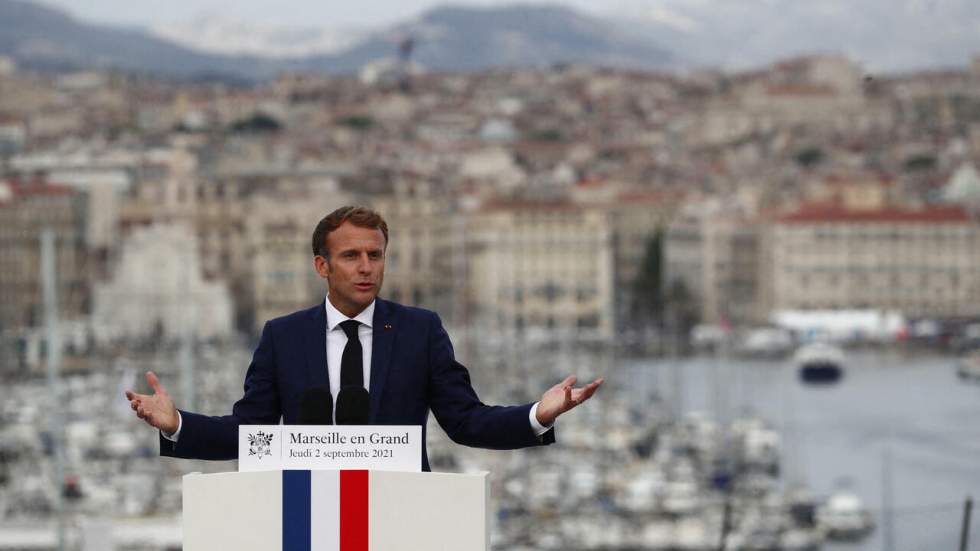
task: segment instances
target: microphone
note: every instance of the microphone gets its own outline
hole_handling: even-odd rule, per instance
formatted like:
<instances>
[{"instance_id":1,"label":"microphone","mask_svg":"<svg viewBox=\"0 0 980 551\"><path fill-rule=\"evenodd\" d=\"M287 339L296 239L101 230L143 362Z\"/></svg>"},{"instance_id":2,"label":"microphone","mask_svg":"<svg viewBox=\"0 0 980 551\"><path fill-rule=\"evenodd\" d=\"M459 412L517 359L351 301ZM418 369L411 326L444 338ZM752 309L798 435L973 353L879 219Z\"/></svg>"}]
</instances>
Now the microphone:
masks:
<instances>
[{"instance_id":1,"label":"microphone","mask_svg":"<svg viewBox=\"0 0 980 551\"><path fill-rule=\"evenodd\" d=\"M340 389L337 399L337 404L336 417L337 425L364 425L368 424L369 403L369 392L365 388L357 386L348 386Z\"/></svg>"},{"instance_id":2,"label":"microphone","mask_svg":"<svg viewBox=\"0 0 980 551\"><path fill-rule=\"evenodd\" d=\"M301 399L299 417L299 424L304 425L332 425L333 399L329 390L323 387L313 387L304 392Z\"/></svg>"}]
</instances>

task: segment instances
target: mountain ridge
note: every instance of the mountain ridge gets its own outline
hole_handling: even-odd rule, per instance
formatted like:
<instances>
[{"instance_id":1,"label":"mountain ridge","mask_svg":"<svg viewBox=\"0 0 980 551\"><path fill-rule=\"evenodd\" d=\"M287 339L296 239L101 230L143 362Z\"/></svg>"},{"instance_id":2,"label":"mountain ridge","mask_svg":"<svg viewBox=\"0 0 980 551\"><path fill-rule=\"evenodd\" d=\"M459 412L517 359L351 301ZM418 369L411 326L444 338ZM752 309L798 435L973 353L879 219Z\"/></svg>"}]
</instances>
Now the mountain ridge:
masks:
<instances>
[{"instance_id":1,"label":"mountain ridge","mask_svg":"<svg viewBox=\"0 0 980 551\"><path fill-rule=\"evenodd\" d=\"M313 71L331 73L351 73L378 59L396 56L399 39L410 36L417 42L412 60L431 70L467 71L503 66L534 66L574 62L642 68L662 67L674 59L674 55L651 40L640 40L633 36L622 36L612 23L559 6L517 4L498 8L436 7L413 20L371 34L342 52L289 58L275 58L250 55L222 55L195 50L159 37L147 30L100 25L82 21L56 9L21 0L0 0L0 54L13 58L22 67L43 70L108 69L149 73L188 79L202 74L225 75L253 80L268 79L283 71Z\"/></svg>"},{"instance_id":2,"label":"mountain ridge","mask_svg":"<svg viewBox=\"0 0 980 551\"><path fill-rule=\"evenodd\" d=\"M655 6L642 0L621 0L614 15L600 17L555 4L517 4L489 7L441 5L403 22L373 32L360 30L356 37L318 33L312 23L290 35L289 29L268 27L252 36L239 31L238 54L201 49L202 41L165 39L166 31L89 23L59 10L23 0L0 0L0 54L13 58L23 68L44 70L109 69L187 79L208 78L254 81L272 78L284 71L305 71L332 74L353 74L376 61L397 59L400 42L413 39L412 63L431 71L469 71L500 67L536 67L572 63L641 69L686 69L708 67L735 70L762 67L780 59L823 52L841 53L874 73L967 66L980 51L980 6L975 0L945 0L942 5L914 0L866 0L853 6L848 0L739 2L704 0L659 0ZM306 55L277 55L274 40L285 41L278 45ZM303 36L320 41L318 46L302 44Z\"/></svg>"}]
</instances>

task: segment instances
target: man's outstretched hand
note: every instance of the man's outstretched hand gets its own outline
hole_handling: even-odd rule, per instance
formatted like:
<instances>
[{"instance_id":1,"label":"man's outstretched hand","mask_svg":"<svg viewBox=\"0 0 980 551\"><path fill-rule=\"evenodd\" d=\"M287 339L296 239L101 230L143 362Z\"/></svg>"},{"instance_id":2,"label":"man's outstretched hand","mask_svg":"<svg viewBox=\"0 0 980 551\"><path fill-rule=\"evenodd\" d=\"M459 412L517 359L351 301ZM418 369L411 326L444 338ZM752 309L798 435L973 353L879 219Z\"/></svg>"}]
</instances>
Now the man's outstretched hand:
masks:
<instances>
[{"instance_id":1,"label":"man's outstretched hand","mask_svg":"<svg viewBox=\"0 0 980 551\"><path fill-rule=\"evenodd\" d=\"M137 414L139 418L168 435L172 434L177 431L179 424L178 413L173 401L154 373L151 371L146 373L146 379L154 393L150 395L138 394L132 391L126 391L125 395L130 402L132 408Z\"/></svg>"},{"instance_id":2,"label":"man's outstretched hand","mask_svg":"<svg viewBox=\"0 0 980 551\"><path fill-rule=\"evenodd\" d=\"M545 392L538 404L536 415L538 422L545 427L552 425L558 416L572 409L590 398L602 383L602 377L581 388L574 388L577 378L573 374Z\"/></svg>"}]
</instances>

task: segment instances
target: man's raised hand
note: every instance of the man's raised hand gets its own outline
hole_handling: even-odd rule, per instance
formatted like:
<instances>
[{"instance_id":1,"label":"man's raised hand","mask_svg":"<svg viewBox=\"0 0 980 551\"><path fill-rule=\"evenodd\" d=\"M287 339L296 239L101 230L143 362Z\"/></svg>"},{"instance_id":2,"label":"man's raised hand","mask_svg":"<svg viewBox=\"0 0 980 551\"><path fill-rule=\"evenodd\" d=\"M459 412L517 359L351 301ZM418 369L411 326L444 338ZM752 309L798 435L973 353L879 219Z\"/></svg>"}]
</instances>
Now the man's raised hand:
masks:
<instances>
[{"instance_id":1,"label":"man's raised hand","mask_svg":"<svg viewBox=\"0 0 980 551\"><path fill-rule=\"evenodd\" d=\"M545 392L538 404L536 415L538 422L545 427L552 425L557 417L589 399L603 382L602 377L581 388L574 388L577 377L572 375Z\"/></svg>"},{"instance_id":2,"label":"man's raised hand","mask_svg":"<svg viewBox=\"0 0 980 551\"><path fill-rule=\"evenodd\" d=\"M131 407L136 413L138 417L167 435L171 435L177 431L179 424L178 413L173 401L154 373L151 371L146 373L146 379L153 391L152 395L139 394L132 391L125 391L126 398L130 401Z\"/></svg>"}]
</instances>

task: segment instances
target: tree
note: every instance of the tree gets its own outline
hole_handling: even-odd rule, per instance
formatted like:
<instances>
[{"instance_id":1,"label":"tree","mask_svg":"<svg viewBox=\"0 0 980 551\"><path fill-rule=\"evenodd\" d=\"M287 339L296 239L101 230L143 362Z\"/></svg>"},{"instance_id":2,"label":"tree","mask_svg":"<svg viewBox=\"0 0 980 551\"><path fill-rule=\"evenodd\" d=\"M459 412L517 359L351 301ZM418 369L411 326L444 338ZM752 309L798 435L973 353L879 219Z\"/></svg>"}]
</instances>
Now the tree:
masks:
<instances>
[{"instance_id":1,"label":"tree","mask_svg":"<svg viewBox=\"0 0 980 551\"><path fill-rule=\"evenodd\" d=\"M821 162L824 158L824 153L820 148L814 147L806 147L795 154L795 161L802 167L808 169L813 167Z\"/></svg>"},{"instance_id":2,"label":"tree","mask_svg":"<svg viewBox=\"0 0 980 551\"><path fill-rule=\"evenodd\" d=\"M659 325L663 319L664 302L663 289L663 229L657 229L647 240L644 255L633 283L632 315L637 322Z\"/></svg>"},{"instance_id":3,"label":"tree","mask_svg":"<svg viewBox=\"0 0 980 551\"><path fill-rule=\"evenodd\" d=\"M700 320L697 302L694 296L681 279L671 280L666 293L665 302L665 308L668 312L675 327L673 328L678 334L686 336L690 331Z\"/></svg>"},{"instance_id":4,"label":"tree","mask_svg":"<svg viewBox=\"0 0 980 551\"><path fill-rule=\"evenodd\" d=\"M233 132L253 133L270 132L275 132L281 130L282 126L276 119L264 113L257 112L246 118L235 121L230 127Z\"/></svg>"},{"instance_id":5,"label":"tree","mask_svg":"<svg viewBox=\"0 0 980 551\"><path fill-rule=\"evenodd\" d=\"M924 172L933 171L937 165L937 160L933 155L925 154L917 154L906 159L903 167L905 172L911 173L918 172Z\"/></svg>"},{"instance_id":6,"label":"tree","mask_svg":"<svg viewBox=\"0 0 980 551\"><path fill-rule=\"evenodd\" d=\"M351 115L338 120L339 124L343 125L355 130L362 131L368 130L375 126L375 121L372 117L365 115Z\"/></svg>"}]
</instances>

